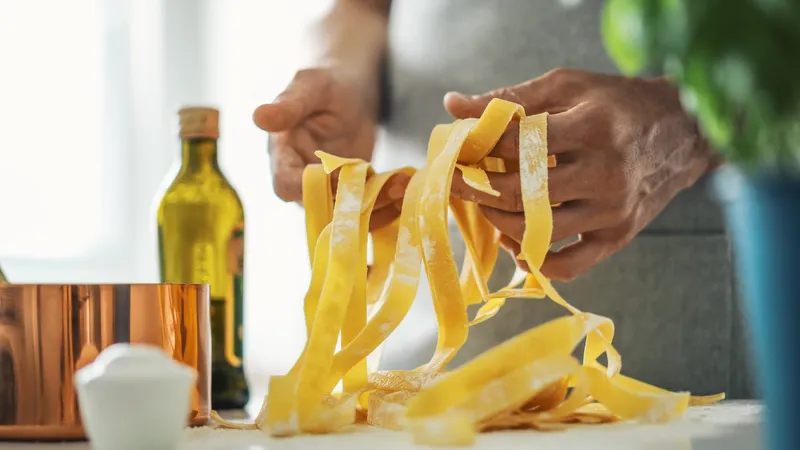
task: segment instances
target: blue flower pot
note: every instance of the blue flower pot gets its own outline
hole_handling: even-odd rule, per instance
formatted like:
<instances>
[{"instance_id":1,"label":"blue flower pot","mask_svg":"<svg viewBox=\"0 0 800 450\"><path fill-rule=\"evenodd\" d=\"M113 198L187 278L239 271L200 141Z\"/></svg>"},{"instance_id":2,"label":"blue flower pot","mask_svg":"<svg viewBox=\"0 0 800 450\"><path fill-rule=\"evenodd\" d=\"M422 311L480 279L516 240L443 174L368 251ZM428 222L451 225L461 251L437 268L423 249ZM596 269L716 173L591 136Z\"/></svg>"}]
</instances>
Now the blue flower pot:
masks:
<instances>
[{"instance_id":1,"label":"blue flower pot","mask_svg":"<svg viewBox=\"0 0 800 450\"><path fill-rule=\"evenodd\" d=\"M755 361L757 365L756 377L765 401L766 436L771 450L800 450L800 426L795 419L800 403L800 279L800 178L783 175L746 175L734 168L723 168L716 174L715 185L717 193L724 206L737 262L738 279L742 289L744 308L754 341Z\"/></svg>"}]
</instances>

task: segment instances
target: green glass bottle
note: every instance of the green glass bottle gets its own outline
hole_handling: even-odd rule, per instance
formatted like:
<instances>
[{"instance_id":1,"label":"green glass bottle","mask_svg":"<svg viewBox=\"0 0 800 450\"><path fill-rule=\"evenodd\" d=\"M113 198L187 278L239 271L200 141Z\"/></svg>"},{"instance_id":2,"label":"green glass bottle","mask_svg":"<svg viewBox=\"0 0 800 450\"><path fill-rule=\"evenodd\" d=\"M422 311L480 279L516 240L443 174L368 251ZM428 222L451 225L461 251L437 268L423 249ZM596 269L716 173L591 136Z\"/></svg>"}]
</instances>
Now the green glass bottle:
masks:
<instances>
[{"instance_id":1,"label":"green glass bottle","mask_svg":"<svg viewBox=\"0 0 800 450\"><path fill-rule=\"evenodd\" d=\"M7 283L8 283L8 281L4 273L3 272L1 266L0 268L0 284Z\"/></svg>"},{"instance_id":2,"label":"green glass bottle","mask_svg":"<svg viewBox=\"0 0 800 450\"><path fill-rule=\"evenodd\" d=\"M180 109L181 164L179 170L160 201L157 217L161 281L171 283L201 283L210 285L211 297L210 313L212 345L212 380L211 407L218 410L243 409L249 399L249 391L242 364L243 348L244 211L239 197L220 169L217 156L218 123L219 113L215 109L194 107Z\"/></svg>"}]
</instances>

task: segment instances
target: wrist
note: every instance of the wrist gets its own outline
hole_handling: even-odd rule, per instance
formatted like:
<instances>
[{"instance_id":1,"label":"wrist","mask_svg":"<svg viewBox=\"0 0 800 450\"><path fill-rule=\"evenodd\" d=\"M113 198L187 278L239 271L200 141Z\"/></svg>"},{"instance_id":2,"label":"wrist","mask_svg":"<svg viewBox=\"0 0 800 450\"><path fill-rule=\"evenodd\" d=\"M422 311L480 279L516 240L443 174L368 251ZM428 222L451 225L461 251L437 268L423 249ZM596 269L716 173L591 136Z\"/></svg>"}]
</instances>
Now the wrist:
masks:
<instances>
[{"instance_id":1,"label":"wrist","mask_svg":"<svg viewBox=\"0 0 800 450\"><path fill-rule=\"evenodd\" d=\"M340 0L335 2L332 10L309 33L311 40L308 63L314 67L329 70L335 80L348 86L348 90L359 96L367 110L376 117L379 109L380 97L381 64L386 52L388 23L388 0L375 0L371 2Z\"/></svg>"}]
</instances>

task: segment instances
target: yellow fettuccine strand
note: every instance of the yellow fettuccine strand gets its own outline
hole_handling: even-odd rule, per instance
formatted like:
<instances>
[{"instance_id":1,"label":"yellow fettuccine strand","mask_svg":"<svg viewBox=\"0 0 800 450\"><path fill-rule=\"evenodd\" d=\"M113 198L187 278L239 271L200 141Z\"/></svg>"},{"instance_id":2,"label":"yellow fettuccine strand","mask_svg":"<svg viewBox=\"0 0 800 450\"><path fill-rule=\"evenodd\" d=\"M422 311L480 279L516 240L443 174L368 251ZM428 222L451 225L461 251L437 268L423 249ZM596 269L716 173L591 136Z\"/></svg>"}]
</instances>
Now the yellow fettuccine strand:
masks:
<instances>
[{"instance_id":1,"label":"yellow fettuccine strand","mask_svg":"<svg viewBox=\"0 0 800 450\"><path fill-rule=\"evenodd\" d=\"M230 423L213 414L219 425L242 429L258 428L274 436L334 432L354 422L410 432L418 443L464 446L473 442L478 431L510 428L561 429L573 424L597 424L623 420L662 422L678 417L691 405L704 405L724 399L724 394L700 397L666 391L620 374L621 357L613 346L614 328L611 319L578 310L564 300L540 270L551 244L552 211L547 188L548 169L557 162L547 155L547 114L526 116L522 106L495 98L479 119L466 119L435 127L431 133L426 167L418 171L408 168L376 175L366 162L317 152L323 164L307 166L303 179L303 197L312 274L304 305L308 340L294 367L285 375L270 378L269 397L253 424ZM519 168L526 226L519 258L526 262L532 273L517 272L506 287L491 293L487 285L498 254L499 234L473 203L450 198L451 180L457 168L469 186L493 196L502 195L492 188L486 172L503 172ZM396 328L408 312L417 293L422 268L428 276L439 328L436 350L427 364L412 370L380 371L368 375L365 360ZM542 298L547 296L572 314L545 323L503 343L447 373L443 369L466 341L469 327L495 316L508 298ZM390 178L398 172L411 176L398 220L372 233L374 261L367 273L368 222L378 196ZM511 120L519 120L519 162L488 156ZM460 275L453 257L448 229L448 210L452 213L467 245ZM340 170L335 200L330 185L330 172ZM570 355L584 339L585 345L582 364ZM471 322L467 315L467 305L484 303ZM332 395L333 388L343 379L344 393ZM605 367L597 361L605 353L609 366Z\"/></svg>"}]
</instances>

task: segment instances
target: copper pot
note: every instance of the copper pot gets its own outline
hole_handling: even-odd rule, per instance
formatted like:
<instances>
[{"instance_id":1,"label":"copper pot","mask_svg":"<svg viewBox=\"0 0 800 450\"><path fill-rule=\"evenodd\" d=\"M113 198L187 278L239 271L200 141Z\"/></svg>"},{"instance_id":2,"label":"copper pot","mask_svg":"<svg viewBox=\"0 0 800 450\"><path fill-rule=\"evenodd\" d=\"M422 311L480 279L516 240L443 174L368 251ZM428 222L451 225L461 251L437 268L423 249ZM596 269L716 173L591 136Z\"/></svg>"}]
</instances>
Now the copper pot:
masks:
<instances>
[{"instance_id":1,"label":"copper pot","mask_svg":"<svg viewBox=\"0 0 800 450\"><path fill-rule=\"evenodd\" d=\"M0 440L76 440L85 438L79 415L77 396L73 381L75 371L93 360L97 353L112 344L121 342L142 343L160 346L174 359L196 369L198 373L197 384L193 397L189 425L203 425L209 421L210 374L209 285L174 284L59 285L0 284Z\"/></svg>"}]
</instances>

